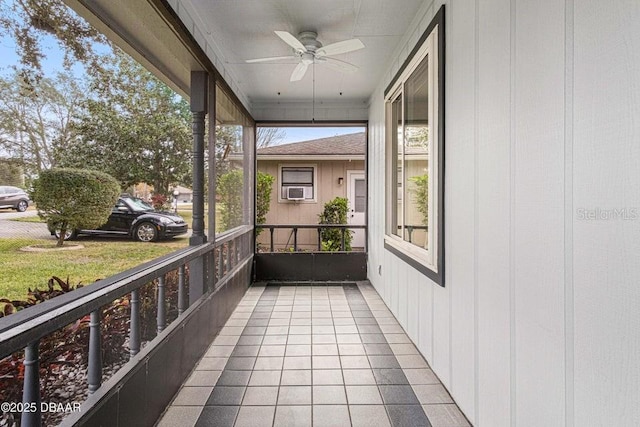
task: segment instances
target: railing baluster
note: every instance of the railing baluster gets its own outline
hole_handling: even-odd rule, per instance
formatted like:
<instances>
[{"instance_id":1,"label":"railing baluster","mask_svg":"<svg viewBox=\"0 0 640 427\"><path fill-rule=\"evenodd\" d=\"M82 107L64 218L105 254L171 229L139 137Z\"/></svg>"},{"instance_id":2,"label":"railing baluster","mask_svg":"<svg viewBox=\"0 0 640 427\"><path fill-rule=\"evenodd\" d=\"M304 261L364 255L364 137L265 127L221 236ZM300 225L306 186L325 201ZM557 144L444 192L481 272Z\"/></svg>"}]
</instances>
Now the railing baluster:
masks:
<instances>
[{"instance_id":1,"label":"railing baluster","mask_svg":"<svg viewBox=\"0 0 640 427\"><path fill-rule=\"evenodd\" d=\"M223 263L223 247L225 246L221 246L217 249L218 263L218 279L220 279L224 276Z\"/></svg>"},{"instance_id":2,"label":"railing baluster","mask_svg":"<svg viewBox=\"0 0 640 427\"><path fill-rule=\"evenodd\" d=\"M166 318L165 283L165 276L163 275L158 278L157 293L157 333L159 334L165 329L166 325Z\"/></svg>"},{"instance_id":3,"label":"railing baluster","mask_svg":"<svg viewBox=\"0 0 640 427\"><path fill-rule=\"evenodd\" d=\"M273 253L274 251L274 227L269 227L270 235L270 252Z\"/></svg>"},{"instance_id":4,"label":"railing baluster","mask_svg":"<svg viewBox=\"0 0 640 427\"><path fill-rule=\"evenodd\" d=\"M297 244L297 235L298 229L299 228L293 227L294 247L294 252L296 252L298 251Z\"/></svg>"},{"instance_id":5,"label":"railing baluster","mask_svg":"<svg viewBox=\"0 0 640 427\"><path fill-rule=\"evenodd\" d=\"M25 355L23 363L24 367L23 402L24 405L28 405L28 408L34 410L23 410L21 417L21 426L32 426L41 427L42 421L40 403L39 359L39 340L28 345L25 349Z\"/></svg>"},{"instance_id":6,"label":"railing baluster","mask_svg":"<svg viewBox=\"0 0 640 427\"><path fill-rule=\"evenodd\" d=\"M229 272L232 268L231 262L231 258L232 244L231 246L232 241L230 241L226 243L227 252L226 250L226 267L225 274Z\"/></svg>"},{"instance_id":7,"label":"railing baluster","mask_svg":"<svg viewBox=\"0 0 640 427\"><path fill-rule=\"evenodd\" d=\"M131 292L130 309L131 309L130 318L130 336L129 340L130 356L132 359L140 350L141 345L140 336L140 313L139 290L137 289Z\"/></svg>"},{"instance_id":8,"label":"railing baluster","mask_svg":"<svg viewBox=\"0 0 640 427\"><path fill-rule=\"evenodd\" d=\"M185 279L185 265L181 265L178 270L178 315L182 314L185 310L186 306Z\"/></svg>"},{"instance_id":9,"label":"railing baluster","mask_svg":"<svg viewBox=\"0 0 640 427\"><path fill-rule=\"evenodd\" d=\"M100 321L101 314L99 309L91 312L89 326L90 330L89 345L88 368L88 389L90 394L94 393L101 386L102 378L102 355Z\"/></svg>"},{"instance_id":10,"label":"railing baluster","mask_svg":"<svg viewBox=\"0 0 640 427\"><path fill-rule=\"evenodd\" d=\"M322 229L323 228L319 228L317 229L318 235L317 241L318 245L318 251L322 251L321 239Z\"/></svg>"},{"instance_id":11,"label":"railing baluster","mask_svg":"<svg viewBox=\"0 0 640 427\"><path fill-rule=\"evenodd\" d=\"M344 228L341 228L341 250L344 251L346 250L346 245L345 236L346 228L342 227Z\"/></svg>"}]
</instances>

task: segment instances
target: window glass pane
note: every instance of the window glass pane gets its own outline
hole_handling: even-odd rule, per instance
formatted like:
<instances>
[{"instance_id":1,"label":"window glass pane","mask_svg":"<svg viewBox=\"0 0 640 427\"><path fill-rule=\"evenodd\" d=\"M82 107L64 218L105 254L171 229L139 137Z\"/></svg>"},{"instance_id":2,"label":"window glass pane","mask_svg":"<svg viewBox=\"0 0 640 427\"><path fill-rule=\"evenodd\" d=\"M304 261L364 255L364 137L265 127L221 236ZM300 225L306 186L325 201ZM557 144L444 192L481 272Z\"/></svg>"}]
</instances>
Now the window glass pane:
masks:
<instances>
[{"instance_id":1,"label":"window glass pane","mask_svg":"<svg viewBox=\"0 0 640 427\"><path fill-rule=\"evenodd\" d=\"M361 212L365 212L366 198L366 185L364 179L356 179L355 182L355 189L354 187L355 195L354 210L359 213Z\"/></svg>"},{"instance_id":2,"label":"window glass pane","mask_svg":"<svg viewBox=\"0 0 640 427\"><path fill-rule=\"evenodd\" d=\"M391 176L391 232L396 235L401 236L402 202L403 186L402 175L402 99L399 95L391 104L391 145L393 168Z\"/></svg>"},{"instance_id":3,"label":"window glass pane","mask_svg":"<svg viewBox=\"0 0 640 427\"><path fill-rule=\"evenodd\" d=\"M283 185L313 185L313 168L282 168L282 179Z\"/></svg>"},{"instance_id":4,"label":"window glass pane","mask_svg":"<svg viewBox=\"0 0 640 427\"><path fill-rule=\"evenodd\" d=\"M429 140L428 105L428 57L425 57L417 68L406 81L405 86L404 159L404 194L405 198L404 207L404 232L403 239L423 248L427 249L428 202L429 198L428 187Z\"/></svg>"}]
</instances>

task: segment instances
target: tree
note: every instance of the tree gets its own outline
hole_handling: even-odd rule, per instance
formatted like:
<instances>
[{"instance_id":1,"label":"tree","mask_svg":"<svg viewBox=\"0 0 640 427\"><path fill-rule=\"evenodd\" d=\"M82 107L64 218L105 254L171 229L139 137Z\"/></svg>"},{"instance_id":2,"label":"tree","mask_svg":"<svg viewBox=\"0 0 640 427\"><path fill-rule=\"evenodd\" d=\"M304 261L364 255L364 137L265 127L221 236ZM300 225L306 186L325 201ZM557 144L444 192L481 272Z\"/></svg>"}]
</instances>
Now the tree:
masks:
<instances>
[{"instance_id":1,"label":"tree","mask_svg":"<svg viewBox=\"0 0 640 427\"><path fill-rule=\"evenodd\" d=\"M428 177L427 173L422 175L418 175L410 178L410 180L415 185L408 190L415 196L416 200L416 209L422 214L423 218L423 225L428 225Z\"/></svg>"},{"instance_id":2,"label":"tree","mask_svg":"<svg viewBox=\"0 0 640 427\"><path fill-rule=\"evenodd\" d=\"M272 175L259 171L257 173L256 202L256 224L264 224L266 220L266 216L269 211L270 207L271 196L273 183L275 179ZM262 232L262 228L257 228L256 230L257 236Z\"/></svg>"},{"instance_id":3,"label":"tree","mask_svg":"<svg viewBox=\"0 0 640 427\"><path fill-rule=\"evenodd\" d=\"M81 81L60 73L53 78L43 78L30 86L19 73L14 73L10 78L0 77L0 149L14 158L19 160L28 176L37 175L41 170L57 166L57 161L54 151L56 146L58 150L65 150L71 138L70 124L72 115L78 112L78 107L85 99L86 89Z\"/></svg>"},{"instance_id":4,"label":"tree","mask_svg":"<svg viewBox=\"0 0 640 427\"><path fill-rule=\"evenodd\" d=\"M86 167L109 173L118 179L123 189L142 181L153 185L154 192L166 195L173 184L191 184L191 135L189 106L165 84L121 51L117 51L107 72L92 77L91 85L97 95L86 100L84 108L72 124L73 140L64 150L59 152L61 163L66 167Z\"/></svg>"},{"instance_id":5,"label":"tree","mask_svg":"<svg viewBox=\"0 0 640 427\"><path fill-rule=\"evenodd\" d=\"M347 198L337 197L325 204L323 212L319 216L319 224L347 224L348 202ZM324 228L321 233L321 242L323 251L342 251L342 237L344 231L344 239L345 245L344 250L351 251L352 232L349 230L344 230L336 228Z\"/></svg>"},{"instance_id":6,"label":"tree","mask_svg":"<svg viewBox=\"0 0 640 427\"><path fill-rule=\"evenodd\" d=\"M98 46L109 44L108 40L87 22L68 7L60 0L0 0L0 36L10 37L14 39L21 66L20 73L27 86L35 85L43 76L42 61L46 56L41 43L44 37L48 35L55 37L64 53L63 63L66 68L70 68L74 61L82 63L90 72L102 70L102 61Z\"/></svg>"},{"instance_id":7,"label":"tree","mask_svg":"<svg viewBox=\"0 0 640 427\"><path fill-rule=\"evenodd\" d=\"M62 246L68 230L73 230L81 228L96 228L106 223L120 192L120 188L115 178L103 173L89 170L75 169L51 169L41 172L39 177L34 182L31 197L38 207L38 214L51 228L59 230L58 247Z\"/></svg>"},{"instance_id":8,"label":"tree","mask_svg":"<svg viewBox=\"0 0 640 427\"><path fill-rule=\"evenodd\" d=\"M223 174L217 181L217 192L220 202L219 208L220 212L220 219L219 224L220 230L225 231L238 226L242 224L243 218L243 171L240 169L236 169Z\"/></svg>"},{"instance_id":9,"label":"tree","mask_svg":"<svg viewBox=\"0 0 640 427\"><path fill-rule=\"evenodd\" d=\"M263 148L271 146L276 145L285 138L286 134L282 128L274 127L257 127L256 134L256 148Z\"/></svg>"}]
</instances>

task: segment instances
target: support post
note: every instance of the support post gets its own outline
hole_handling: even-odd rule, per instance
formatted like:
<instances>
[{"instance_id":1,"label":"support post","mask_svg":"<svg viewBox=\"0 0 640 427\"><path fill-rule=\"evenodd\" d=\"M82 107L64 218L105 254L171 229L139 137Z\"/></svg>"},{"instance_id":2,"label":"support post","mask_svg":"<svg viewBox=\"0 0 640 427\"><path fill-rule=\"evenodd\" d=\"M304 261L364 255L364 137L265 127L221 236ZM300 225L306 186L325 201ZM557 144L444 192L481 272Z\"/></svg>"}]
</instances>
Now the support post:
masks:
<instances>
[{"instance_id":1,"label":"support post","mask_svg":"<svg viewBox=\"0 0 640 427\"><path fill-rule=\"evenodd\" d=\"M190 241L190 246L197 246L207 242L207 237L204 232L204 149L205 119L208 108L208 74L204 71L191 71L190 109L193 117L192 127L193 143L193 214L192 234ZM190 306L206 292L206 279L204 261L206 257L199 257L190 263L189 298Z\"/></svg>"},{"instance_id":2,"label":"support post","mask_svg":"<svg viewBox=\"0 0 640 427\"><path fill-rule=\"evenodd\" d=\"M91 312L89 326L90 330L88 364L88 389L90 394L93 394L101 386L102 378L102 353L101 342L100 319L100 309Z\"/></svg>"},{"instance_id":3,"label":"support post","mask_svg":"<svg viewBox=\"0 0 640 427\"><path fill-rule=\"evenodd\" d=\"M140 336L140 313L139 290L138 289L131 291L130 310L130 333L129 342L130 354L130 358L132 358L139 353L141 345Z\"/></svg>"},{"instance_id":4,"label":"support post","mask_svg":"<svg viewBox=\"0 0 640 427\"><path fill-rule=\"evenodd\" d=\"M293 247L294 248L294 252L296 252L298 251L297 242L297 234L298 230L295 226L293 229L294 244Z\"/></svg>"},{"instance_id":5,"label":"support post","mask_svg":"<svg viewBox=\"0 0 640 427\"><path fill-rule=\"evenodd\" d=\"M158 278L157 293L157 333L159 334L165 329L166 325L166 297L165 276L163 275Z\"/></svg>"},{"instance_id":6,"label":"support post","mask_svg":"<svg viewBox=\"0 0 640 427\"><path fill-rule=\"evenodd\" d=\"M25 355L23 363L24 367L23 402L24 405L28 405L29 409L35 409L32 411L23 411L21 417L21 426L40 427L42 424L40 397L39 364L39 340L28 345L25 349Z\"/></svg>"}]
</instances>

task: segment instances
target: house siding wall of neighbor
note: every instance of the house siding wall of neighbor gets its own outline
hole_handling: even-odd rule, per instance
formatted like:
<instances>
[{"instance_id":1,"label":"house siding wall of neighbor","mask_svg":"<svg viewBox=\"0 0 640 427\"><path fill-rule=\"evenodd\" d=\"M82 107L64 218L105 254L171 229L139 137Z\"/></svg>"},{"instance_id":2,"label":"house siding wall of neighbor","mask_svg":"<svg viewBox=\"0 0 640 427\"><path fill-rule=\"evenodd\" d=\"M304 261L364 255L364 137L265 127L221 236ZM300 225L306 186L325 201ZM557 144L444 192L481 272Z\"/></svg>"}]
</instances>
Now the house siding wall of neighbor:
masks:
<instances>
[{"instance_id":1,"label":"house siding wall of neighbor","mask_svg":"<svg viewBox=\"0 0 640 427\"><path fill-rule=\"evenodd\" d=\"M325 203L337 197L347 197L347 171L364 171L364 161L357 160L349 161L317 161L311 160L307 162L298 160L292 161L258 160L258 170L269 174L275 177L272 189L270 208L265 220L269 224L317 224L319 214L323 211ZM316 201L295 202L278 200L281 182L279 174L279 166L317 166L317 182L315 187L316 195ZM298 243L301 249L317 249L317 232L313 230L299 230L298 235ZM293 237L289 238L291 233L290 229L274 230L274 244L277 249L282 249L289 239L289 247L293 247ZM269 231L265 231L258 237L258 242L266 248L269 244ZM339 186L338 181L341 176L344 182Z\"/></svg>"},{"instance_id":2,"label":"house siding wall of neighbor","mask_svg":"<svg viewBox=\"0 0 640 427\"><path fill-rule=\"evenodd\" d=\"M640 121L632 119L640 112L640 8L635 2L481 0L426 2L407 32L370 102L369 123L369 180L369 278L470 420L477 426L532 425L637 425L640 421L640 358L640 327L637 314L640 303L640 220L581 220L581 209L631 209L639 208ZM446 288L441 288L384 249L384 106L383 92L442 3L446 5L446 159L445 204Z\"/></svg>"}]
</instances>

